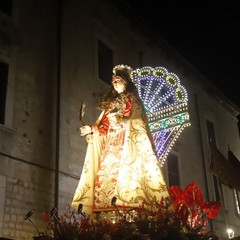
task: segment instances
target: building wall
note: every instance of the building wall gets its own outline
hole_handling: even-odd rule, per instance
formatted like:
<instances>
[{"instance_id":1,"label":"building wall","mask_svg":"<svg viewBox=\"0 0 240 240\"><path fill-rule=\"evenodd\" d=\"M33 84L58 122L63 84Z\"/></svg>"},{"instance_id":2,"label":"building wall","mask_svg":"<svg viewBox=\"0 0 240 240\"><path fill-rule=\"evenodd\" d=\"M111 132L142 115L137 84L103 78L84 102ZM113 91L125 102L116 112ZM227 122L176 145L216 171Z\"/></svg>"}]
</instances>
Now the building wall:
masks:
<instances>
[{"instance_id":1,"label":"building wall","mask_svg":"<svg viewBox=\"0 0 240 240\"><path fill-rule=\"evenodd\" d=\"M239 138L235 111L227 109L228 104L218 94L195 69L183 59L165 42L158 37L142 28L141 22L137 24L129 20L109 1L79 1L73 0L51 1L37 1L25 0L24 2L14 1L13 8L13 13L11 17L3 15L0 20L9 22L13 27L12 42L0 45L0 57L9 59L9 93L7 105L8 118L4 126L0 126L0 195L2 210L0 210L0 235L17 239L32 239L32 235L37 235L36 230L29 221L23 220L25 214L30 210L34 212L32 219L41 232L45 231L46 224L41 217L42 213L51 209L57 202L59 211L63 211L71 202L83 164L87 144L85 138L80 136L79 108L82 102L86 103L85 123L92 124L100 114L96 108L99 98L108 87L103 81L98 78L98 69L97 40L99 39L113 50L114 65L121 64L127 64L135 68L143 66L162 66L177 74L189 93L189 109L191 120L191 126L185 129L176 143L172 151L179 156L180 182L183 189L189 182L197 182L202 190L206 200L214 200L214 193L212 176L208 169L210 154L207 137L206 119L210 119L214 123L218 147L226 156L226 147L228 143L236 156L240 157L239 147ZM223 192L225 207L217 219L213 221L213 228L221 239L225 238L227 225L232 227L240 235L239 222L239 217L236 212L232 189L223 185ZM167 179L167 169L165 164L163 170Z\"/></svg>"},{"instance_id":2,"label":"building wall","mask_svg":"<svg viewBox=\"0 0 240 240\"><path fill-rule=\"evenodd\" d=\"M57 39L57 16L56 7L54 1L26 1L22 2L18 1L13 1L12 17L1 12L1 22L7 22L11 27L12 34L10 40L4 42L4 33L2 33L1 50L1 55L8 59L9 66L8 97L6 108L7 118L4 126L1 126L0 133L0 177L5 180L1 183L1 197L4 201L0 203L5 207L1 211L1 218L0 236L10 237L17 239L32 239L32 235L37 234L30 221L24 221L24 216L28 211L33 210L33 221L40 228L45 227L45 222L42 221L41 215L44 210L48 211L53 205L54 197L54 180L55 128L55 117L56 113L55 92L57 53L56 45Z\"/></svg>"}]
</instances>

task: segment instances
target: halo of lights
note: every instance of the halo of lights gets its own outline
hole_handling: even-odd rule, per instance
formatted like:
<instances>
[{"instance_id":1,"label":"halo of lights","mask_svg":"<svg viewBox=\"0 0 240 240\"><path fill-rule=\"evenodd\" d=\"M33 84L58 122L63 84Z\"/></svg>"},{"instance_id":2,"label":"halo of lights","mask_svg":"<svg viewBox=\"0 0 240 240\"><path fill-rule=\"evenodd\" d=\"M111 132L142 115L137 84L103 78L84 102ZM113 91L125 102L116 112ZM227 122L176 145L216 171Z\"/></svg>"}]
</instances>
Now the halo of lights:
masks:
<instances>
[{"instance_id":1,"label":"halo of lights","mask_svg":"<svg viewBox=\"0 0 240 240\"><path fill-rule=\"evenodd\" d=\"M185 127L190 126L190 119L188 111L188 95L186 90L180 83L179 77L174 73L169 73L165 67L156 67L154 68L147 66L134 70L132 75L133 81L137 88L139 96L143 102L146 112L148 120L148 124L150 129L158 158L162 167L171 149Z\"/></svg>"}]
</instances>

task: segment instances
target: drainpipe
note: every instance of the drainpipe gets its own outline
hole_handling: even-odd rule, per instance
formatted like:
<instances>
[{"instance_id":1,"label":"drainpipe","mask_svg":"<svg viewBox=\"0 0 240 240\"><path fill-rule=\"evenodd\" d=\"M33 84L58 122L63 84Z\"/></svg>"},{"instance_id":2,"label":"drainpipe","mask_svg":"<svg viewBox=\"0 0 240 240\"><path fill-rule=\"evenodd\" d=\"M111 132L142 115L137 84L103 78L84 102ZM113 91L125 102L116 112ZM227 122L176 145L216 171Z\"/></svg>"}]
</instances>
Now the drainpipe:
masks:
<instances>
[{"instance_id":1,"label":"drainpipe","mask_svg":"<svg viewBox=\"0 0 240 240\"><path fill-rule=\"evenodd\" d=\"M209 191L207 179L206 168L206 164L204 156L204 155L203 138L201 128L202 130L201 125L200 116L198 104L198 98L197 94L194 94L195 102L196 113L197 117L199 133L200 140L201 146L201 152L203 163L204 180L204 185L205 185L207 201L209 201ZM211 219L209 222L209 223L211 231L213 231L213 224Z\"/></svg>"},{"instance_id":2,"label":"drainpipe","mask_svg":"<svg viewBox=\"0 0 240 240\"><path fill-rule=\"evenodd\" d=\"M56 1L57 7L57 27L56 25L57 35L56 43L57 51L57 55L56 76L56 134L55 161L55 186L54 201L54 205L58 210L58 205L59 185L59 158L60 138L59 140L60 132L60 104L61 98L60 100L61 80L61 32L62 4L62 0L58 0Z\"/></svg>"}]
</instances>

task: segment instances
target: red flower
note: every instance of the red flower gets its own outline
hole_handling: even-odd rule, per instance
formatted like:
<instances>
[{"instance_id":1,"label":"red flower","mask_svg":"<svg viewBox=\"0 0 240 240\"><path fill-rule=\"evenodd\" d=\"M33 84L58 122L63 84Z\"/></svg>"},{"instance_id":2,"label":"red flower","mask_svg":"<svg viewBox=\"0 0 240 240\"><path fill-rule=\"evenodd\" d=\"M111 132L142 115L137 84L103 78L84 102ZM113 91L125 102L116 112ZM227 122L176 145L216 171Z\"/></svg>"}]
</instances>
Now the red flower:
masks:
<instances>
[{"instance_id":1,"label":"red flower","mask_svg":"<svg viewBox=\"0 0 240 240\"><path fill-rule=\"evenodd\" d=\"M196 231L204 230L207 222L207 218L212 219L216 217L219 213L221 207L220 202L210 201L212 202L204 202L203 194L197 184L193 182L186 186L184 190L180 189L179 186L171 186L168 191L172 201L173 208L175 212L180 219L180 222L189 229L199 229Z\"/></svg>"},{"instance_id":2,"label":"red flower","mask_svg":"<svg viewBox=\"0 0 240 240\"><path fill-rule=\"evenodd\" d=\"M181 203L185 203L183 195L183 191L181 190L179 186L171 186L168 190L168 191L173 203L173 207L175 211L179 206Z\"/></svg>"},{"instance_id":3,"label":"red flower","mask_svg":"<svg viewBox=\"0 0 240 240\"><path fill-rule=\"evenodd\" d=\"M204 202L202 193L200 189L196 183L192 183L188 185L187 185L183 192L185 201L186 204L191 207L195 205L200 206L204 203L202 202Z\"/></svg>"},{"instance_id":4,"label":"red flower","mask_svg":"<svg viewBox=\"0 0 240 240\"><path fill-rule=\"evenodd\" d=\"M176 214L177 212L180 218L183 222L187 222L189 217L190 212L188 207L186 206L188 205L182 204L181 206L180 204L178 208L176 212Z\"/></svg>"},{"instance_id":5,"label":"red flower","mask_svg":"<svg viewBox=\"0 0 240 240\"><path fill-rule=\"evenodd\" d=\"M42 214L44 220L49 220L49 214L44 212Z\"/></svg>"},{"instance_id":6,"label":"red flower","mask_svg":"<svg viewBox=\"0 0 240 240\"><path fill-rule=\"evenodd\" d=\"M215 218L219 214L221 206L221 203L219 201L215 202L216 201L212 201L208 202L205 202L202 207L203 212L207 213L207 217L211 219Z\"/></svg>"}]
</instances>

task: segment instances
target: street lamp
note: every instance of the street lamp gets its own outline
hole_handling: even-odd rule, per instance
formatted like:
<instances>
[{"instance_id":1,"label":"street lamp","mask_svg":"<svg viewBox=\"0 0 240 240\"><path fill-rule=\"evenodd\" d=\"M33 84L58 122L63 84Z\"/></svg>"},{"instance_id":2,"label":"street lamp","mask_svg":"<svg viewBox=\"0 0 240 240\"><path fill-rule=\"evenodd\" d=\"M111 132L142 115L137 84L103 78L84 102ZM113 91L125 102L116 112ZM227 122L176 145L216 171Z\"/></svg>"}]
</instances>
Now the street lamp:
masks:
<instances>
[{"instance_id":1,"label":"street lamp","mask_svg":"<svg viewBox=\"0 0 240 240\"><path fill-rule=\"evenodd\" d=\"M228 238L230 239L234 237L234 231L230 228L227 229Z\"/></svg>"}]
</instances>

